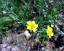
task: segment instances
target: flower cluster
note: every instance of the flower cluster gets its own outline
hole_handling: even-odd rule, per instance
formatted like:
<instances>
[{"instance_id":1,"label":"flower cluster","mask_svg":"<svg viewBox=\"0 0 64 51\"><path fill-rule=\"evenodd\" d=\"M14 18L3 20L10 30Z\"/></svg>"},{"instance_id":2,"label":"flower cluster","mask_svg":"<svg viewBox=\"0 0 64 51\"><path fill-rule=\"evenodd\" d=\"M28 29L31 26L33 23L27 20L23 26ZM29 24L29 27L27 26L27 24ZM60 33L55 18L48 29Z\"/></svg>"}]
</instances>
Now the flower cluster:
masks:
<instances>
[{"instance_id":1,"label":"flower cluster","mask_svg":"<svg viewBox=\"0 0 64 51\"><path fill-rule=\"evenodd\" d=\"M27 25L26 25L28 30L35 32L37 31L38 25L38 23L37 25L35 21L27 21Z\"/></svg>"},{"instance_id":2,"label":"flower cluster","mask_svg":"<svg viewBox=\"0 0 64 51\"><path fill-rule=\"evenodd\" d=\"M47 34L50 39L52 36L54 36L53 30L52 27L51 28L48 24L47 29Z\"/></svg>"}]
</instances>

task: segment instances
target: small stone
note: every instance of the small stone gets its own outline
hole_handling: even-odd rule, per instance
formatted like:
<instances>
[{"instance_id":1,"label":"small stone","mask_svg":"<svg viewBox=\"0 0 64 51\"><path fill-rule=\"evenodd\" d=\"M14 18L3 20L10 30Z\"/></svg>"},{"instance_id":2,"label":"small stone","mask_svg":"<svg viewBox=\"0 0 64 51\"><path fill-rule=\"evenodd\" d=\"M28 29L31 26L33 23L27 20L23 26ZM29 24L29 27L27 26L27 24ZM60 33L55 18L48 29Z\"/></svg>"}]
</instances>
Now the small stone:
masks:
<instances>
[{"instance_id":1,"label":"small stone","mask_svg":"<svg viewBox=\"0 0 64 51\"><path fill-rule=\"evenodd\" d=\"M12 51L20 51L20 49L16 46L15 45L12 49Z\"/></svg>"},{"instance_id":2,"label":"small stone","mask_svg":"<svg viewBox=\"0 0 64 51\"><path fill-rule=\"evenodd\" d=\"M31 36L30 33L26 30L24 33L24 34L28 40Z\"/></svg>"},{"instance_id":3,"label":"small stone","mask_svg":"<svg viewBox=\"0 0 64 51\"><path fill-rule=\"evenodd\" d=\"M2 50L0 51L8 51L8 49L6 48L2 48Z\"/></svg>"},{"instance_id":4,"label":"small stone","mask_svg":"<svg viewBox=\"0 0 64 51\"><path fill-rule=\"evenodd\" d=\"M2 44L1 47L4 48L8 46L8 44Z\"/></svg>"}]
</instances>

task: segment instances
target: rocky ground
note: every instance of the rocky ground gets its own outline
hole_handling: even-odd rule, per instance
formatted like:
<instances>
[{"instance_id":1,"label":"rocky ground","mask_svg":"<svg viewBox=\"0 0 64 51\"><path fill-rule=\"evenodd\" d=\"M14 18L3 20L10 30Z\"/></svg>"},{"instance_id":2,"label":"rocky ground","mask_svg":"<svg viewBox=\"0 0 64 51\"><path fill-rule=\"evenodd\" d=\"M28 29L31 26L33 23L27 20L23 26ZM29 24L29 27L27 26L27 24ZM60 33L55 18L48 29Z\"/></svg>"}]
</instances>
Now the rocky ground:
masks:
<instances>
[{"instance_id":1,"label":"rocky ground","mask_svg":"<svg viewBox=\"0 0 64 51\"><path fill-rule=\"evenodd\" d=\"M34 39L28 40L29 37L25 37L27 36L31 36L29 35L28 35L29 34L26 30L26 32L20 34L14 33L10 33L8 30L7 35L6 37L3 37L2 44L0 44L0 51L50 51L52 50L46 49L48 48L41 45L43 44L39 45L39 44L34 47L32 46L36 44L34 44L36 41L36 39L32 40ZM62 51L60 49L64 48L62 46L61 48L53 50L52 51ZM27 35L25 34L26 33L27 33Z\"/></svg>"}]
</instances>

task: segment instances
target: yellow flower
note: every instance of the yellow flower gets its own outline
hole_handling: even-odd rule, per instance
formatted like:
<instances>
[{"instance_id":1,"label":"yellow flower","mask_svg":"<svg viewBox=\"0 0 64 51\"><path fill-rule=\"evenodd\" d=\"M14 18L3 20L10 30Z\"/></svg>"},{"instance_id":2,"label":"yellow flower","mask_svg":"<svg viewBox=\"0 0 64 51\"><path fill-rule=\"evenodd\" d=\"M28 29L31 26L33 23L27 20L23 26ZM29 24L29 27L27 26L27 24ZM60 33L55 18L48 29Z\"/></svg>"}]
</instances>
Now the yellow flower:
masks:
<instances>
[{"instance_id":1,"label":"yellow flower","mask_svg":"<svg viewBox=\"0 0 64 51\"><path fill-rule=\"evenodd\" d=\"M54 36L53 30L48 24L47 29L47 34L50 39L53 35Z\"/></svg>"},{"instance_id":2,"label":"yellow flower","mask_svg":"<svg viewBox=\"0 0 64 51\"><path fill-rule=\"evenodd\" d=\"M32 31L35 32L37 31L38 26L39 25L34 22L36 21L27 21L27 29Z\"/></svg>"}]
</instances>

